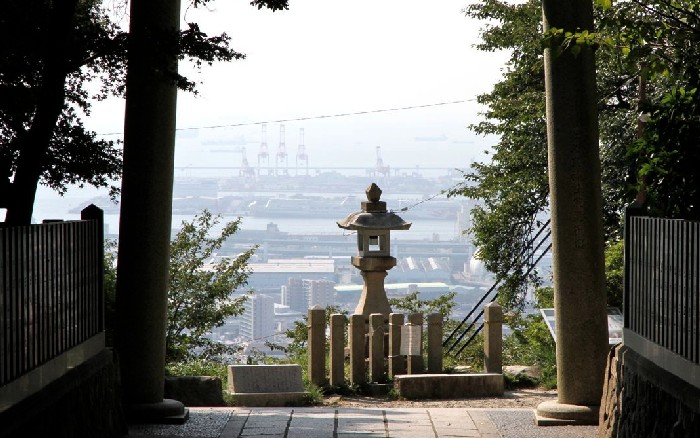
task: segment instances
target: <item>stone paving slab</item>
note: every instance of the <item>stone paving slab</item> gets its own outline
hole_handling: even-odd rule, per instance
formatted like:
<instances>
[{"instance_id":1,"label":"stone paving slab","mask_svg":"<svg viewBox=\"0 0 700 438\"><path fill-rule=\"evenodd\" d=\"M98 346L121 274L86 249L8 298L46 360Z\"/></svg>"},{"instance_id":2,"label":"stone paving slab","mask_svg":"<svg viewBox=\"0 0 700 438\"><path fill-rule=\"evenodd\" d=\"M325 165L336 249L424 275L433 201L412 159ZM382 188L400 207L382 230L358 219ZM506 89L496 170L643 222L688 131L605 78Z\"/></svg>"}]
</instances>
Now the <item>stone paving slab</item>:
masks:
<instances>
[{"instance_id":1,"label":"stone paving slab","mask_svg":"<svg viewBox=\"0 0 700 438\"><path fill-rule=\"evenodd\" d=\"M189 421L183 425L131 425L128 437L161 438L245 438L251 437L272 438L348 438L380 437L385 438L591 438L596 436L596 426L563 426L537 427L534 422L533 410L453 408L394 408L390 409L364 408L238 408L191 408Z\"/></svg>"}]
</instances>

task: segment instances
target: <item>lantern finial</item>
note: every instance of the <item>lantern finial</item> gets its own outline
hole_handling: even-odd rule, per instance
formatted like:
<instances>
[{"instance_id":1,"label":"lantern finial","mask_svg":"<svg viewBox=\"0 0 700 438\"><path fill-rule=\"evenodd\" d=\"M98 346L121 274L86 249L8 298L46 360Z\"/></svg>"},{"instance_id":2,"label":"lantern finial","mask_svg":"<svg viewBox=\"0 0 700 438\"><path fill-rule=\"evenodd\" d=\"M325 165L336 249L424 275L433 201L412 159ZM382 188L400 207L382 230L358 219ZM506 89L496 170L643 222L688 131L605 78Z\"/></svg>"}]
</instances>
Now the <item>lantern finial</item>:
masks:
<instances>
[{"instance_id":1,"label":"lantern finial","mask_svg":"<svg viewBox=\"0 0 700 438\"><path fill-rule=\"evenodd\" d=\"M378 202L380 199L382 192L382 190L375 184L377 183L372 183L366 190L365 192L367 196L368 201L373 202Z\"/></svg>"}]
</instances>

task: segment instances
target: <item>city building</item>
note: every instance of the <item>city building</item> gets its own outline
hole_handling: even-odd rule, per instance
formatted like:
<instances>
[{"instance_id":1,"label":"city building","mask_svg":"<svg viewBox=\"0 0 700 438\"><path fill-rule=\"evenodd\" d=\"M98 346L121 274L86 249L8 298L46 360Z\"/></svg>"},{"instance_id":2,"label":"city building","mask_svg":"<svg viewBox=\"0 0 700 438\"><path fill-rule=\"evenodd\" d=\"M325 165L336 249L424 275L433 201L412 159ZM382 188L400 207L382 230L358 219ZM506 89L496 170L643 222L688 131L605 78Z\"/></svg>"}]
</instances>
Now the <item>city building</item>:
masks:
<instances>
[{"instance_id":1,"label":"city building","mask_svg":"<svg viewBox=\"0 0 700 438\"><path fill-rule=\"evenodd\" d=\"M303 286L306 291L306 295L308 298L308 307L319 306L324 308L335 303L335 282L323 279L317 280L304 279L302 282Z\"/></svg>"},{"instance_id":2,"label":"city building","mask_svg":"<svg viewBox=\"0 0 700 438\"><path fill-rule=\"evenodd\" d=\"M247 341L258 340L272 336L275 332L274 303L274 299L270 296L263 294L252 294L244 304L244 313L239 317L240 325L240 335L241 339Z\"/></svg>"}]
</instances>

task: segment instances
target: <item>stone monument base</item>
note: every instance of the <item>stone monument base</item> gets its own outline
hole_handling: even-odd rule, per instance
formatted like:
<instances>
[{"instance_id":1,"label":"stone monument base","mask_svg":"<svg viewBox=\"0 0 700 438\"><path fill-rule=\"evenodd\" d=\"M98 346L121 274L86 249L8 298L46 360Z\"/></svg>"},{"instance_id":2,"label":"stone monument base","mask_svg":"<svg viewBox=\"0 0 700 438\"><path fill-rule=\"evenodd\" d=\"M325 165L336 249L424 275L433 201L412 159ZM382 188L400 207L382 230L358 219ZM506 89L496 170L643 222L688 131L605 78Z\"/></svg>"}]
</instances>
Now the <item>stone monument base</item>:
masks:
<instances>
[{"instance_id":1,"label":"stone monument base","mask_svg":"<svg viewBox=\"0 0 700 438\"><path fill-rule=\"evenodd\" d=\"M481 373L477 374L429 374L397 375L394 379L394 388L399 396L408 399L438 399L486 396L502 396L504 392L504 382L502 374L488 373Z\"/></svg>"},{"instance_id":2,"label":"stone monument base","mask_svg":"<svg viewBox=\"0 0 700 438\"><path fill-rule=\"evenodd\" d=\"M235 406L256 407L275 407L298 406L310 405L310 393L306 392L285 392L283 393L231 393Z\"/></svg>"}]
</instances>

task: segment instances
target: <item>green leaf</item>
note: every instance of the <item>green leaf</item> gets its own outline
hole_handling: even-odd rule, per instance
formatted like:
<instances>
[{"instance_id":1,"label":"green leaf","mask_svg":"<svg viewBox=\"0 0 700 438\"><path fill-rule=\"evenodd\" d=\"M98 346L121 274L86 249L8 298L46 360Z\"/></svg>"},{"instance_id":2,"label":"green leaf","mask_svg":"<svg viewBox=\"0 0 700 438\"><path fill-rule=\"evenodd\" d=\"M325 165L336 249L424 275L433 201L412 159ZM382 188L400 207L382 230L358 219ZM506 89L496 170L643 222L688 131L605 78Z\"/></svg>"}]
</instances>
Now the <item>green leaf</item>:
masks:
<instances>
[{"instance_id":1,"label":"green leaf","mask_svg":"<svg viewBox=\"0 0 700 438\"><path fill-rule=\"evenodd\" d=\"M596 6L602 8L600 9L606 10L610 9L612 5L612 0L595 0L595 4Z\"/></svg>"}]
</instances>

